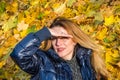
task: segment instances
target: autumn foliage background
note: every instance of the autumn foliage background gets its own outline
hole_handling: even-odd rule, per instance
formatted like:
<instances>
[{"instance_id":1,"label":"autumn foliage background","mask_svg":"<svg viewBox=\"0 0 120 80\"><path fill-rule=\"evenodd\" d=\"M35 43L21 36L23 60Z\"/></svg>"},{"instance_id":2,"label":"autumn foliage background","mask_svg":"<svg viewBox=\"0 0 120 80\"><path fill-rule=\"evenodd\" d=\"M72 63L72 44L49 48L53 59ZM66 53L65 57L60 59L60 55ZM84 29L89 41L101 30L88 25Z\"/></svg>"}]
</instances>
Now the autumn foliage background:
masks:
<instances>
[{"instance_id":1,"label":"autumn foliage background","mask_svg":"<svg viewBox=\"0 0 120 80\"><path fill-rule=\"evenodd\" d=\"M113 79L108 79L111 80L120 80L120 0L0 0L0 80L29 80L30 75L20 70L18 66L11 60L10 56L9 56L15 45L29 33L34 32L40 29L44 26L49 26L53 19L57 17L57 16L61 16L69 18L76 22L85 33L92 37L98 44L102 45L105 50L102 56L104 58L107 68L111 74Z\"/></svg>"}]
</instances>

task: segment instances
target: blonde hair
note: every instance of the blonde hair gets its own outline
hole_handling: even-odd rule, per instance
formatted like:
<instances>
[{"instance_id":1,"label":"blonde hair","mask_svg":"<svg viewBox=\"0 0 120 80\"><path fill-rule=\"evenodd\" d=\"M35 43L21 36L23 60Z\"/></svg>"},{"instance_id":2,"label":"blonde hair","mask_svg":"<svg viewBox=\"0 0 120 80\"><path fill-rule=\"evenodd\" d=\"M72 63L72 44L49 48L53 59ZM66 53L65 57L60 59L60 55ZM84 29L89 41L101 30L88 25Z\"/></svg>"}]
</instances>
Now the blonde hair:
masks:
<instances>
[{"instance_id":1,"label":"blonde hair","mask_svg":"<svg viewBox=\"0 0 120 80\"><path fill-rule=\"evenodd\" d=\"M50 26L50 28L55 27L53 26L58 26L58 25L64 28L69 32L67 33L73 36L73 41L77 42L78 44L82 46L93 50L92 57L91 56L91 61L92 65L95 70L97 74L97 75L101 75L106 77L108 76L108 72L106 68L103 60L100 56L100 53L104 50L102 50L101 46L100 46L94 42L94 41L90 39L90 37L83 32L79 27L79 26L70 20L67 19L62 17L57 17ZM51 47L51 42L52 41L48 40L45 42L44 49L47 50Z\"/></svg>"}]
</instances>

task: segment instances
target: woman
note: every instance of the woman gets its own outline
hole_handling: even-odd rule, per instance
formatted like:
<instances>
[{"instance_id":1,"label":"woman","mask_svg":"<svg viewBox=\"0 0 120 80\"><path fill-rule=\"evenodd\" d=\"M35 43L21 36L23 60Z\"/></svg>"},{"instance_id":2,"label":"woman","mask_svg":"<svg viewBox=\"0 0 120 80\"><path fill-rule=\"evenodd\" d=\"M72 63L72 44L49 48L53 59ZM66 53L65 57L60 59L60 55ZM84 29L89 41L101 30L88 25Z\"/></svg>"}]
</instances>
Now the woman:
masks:
<instances>
[{"instance_id":1,"label":"woman","mask_svg":"<svg viewBox=\"0 0 120 80\"><path fill-rule=\"evenodd\" d=\"M57 18L56 18L50 26L49 28L45 27L35 33L31 33L26 36L22 41L17 44L10 56L11 56L13 60L17 63L20 68L26 72L32 75L31 80L94 80L107 79L108 73L102 60L99 55L100 52L101 54L101 47L93 42L86 34L82 32L78 26L73 22L72 21L65 18L59 17ZM44 46L43 48L39 48L39 47L44 40Z\"/></svg>"}]
</instances>

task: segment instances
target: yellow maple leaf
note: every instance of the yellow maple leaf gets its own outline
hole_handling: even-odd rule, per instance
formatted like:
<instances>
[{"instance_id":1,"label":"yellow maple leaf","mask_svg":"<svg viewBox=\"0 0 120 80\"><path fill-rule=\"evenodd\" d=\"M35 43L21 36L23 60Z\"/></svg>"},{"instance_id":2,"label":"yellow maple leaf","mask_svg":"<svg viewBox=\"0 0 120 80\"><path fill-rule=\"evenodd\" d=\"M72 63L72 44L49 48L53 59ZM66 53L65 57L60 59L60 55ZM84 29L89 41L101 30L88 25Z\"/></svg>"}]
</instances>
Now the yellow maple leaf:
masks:
<instances>
[{"instance_id":1,"label":"yellow maple leaf","mask_svg":"<svg viewBox=\"0 0 120 80\"><path fill-rule=\"evenodd\" d=\"M32 6L36 5L40 3L40 0L31 0L30 3Z\"/></svg>"},{"instance_id":2,"label":"yellow maple leaf","mask_svg":"<svg viewBox=\"0 0 120 80\"><path fill-rule=\"evenodd\" d=\"M17 1L12 1L14 2L10 2L12 3L6 6L6 10L8 10L8 11L16 13L18 9L18 5Z\"/></svg>"},{"instance_id":3,"label":"yellow maple leaf","mask_svg":"<svg viewBox=\"0 0 120 80\"><path fill-rule=\"evenodd\" d=\"M115 57L119 57L119 51L115 49L114 51L113 49L113 53L112 56Z\"/></svg>"},{"instance_id":4,"label":"yellow maple leaf","mask_svg":"<svg viewBox=\"0 0 120 80\"><path fill-rule=\"evenodd\" d=\"M1 47L0 50L0 59L2 57L6 49L5 47Z\"/></svg>"},{"instance_id":5,"label":"yellow maple leaf","mask_svg":"<svg viewBox=\"0 0 120 80\"><path fill-rule=\"evenodd\" d=\"M60 15L62 15L64 12L66 8L66 2L65 2L58 7L54 7L54 12Z\"/></svg>"},{"instance_id":6,"label":"yellow maple leaf","mask_svg":"<svg viewBox=\"0 0 120 80\"><path fill-rule=\"evenodd\" d=\"M45 8L47 8L49 6L50 2L47 2L44 7Z\"/></svg>"},{"instance_id":7,"label":"yellow maple leaf","mask_svg":"<svg viewBox=\"0 0 120 80\"><path fill-rule=\"evenodd\" d=\"M109 62L112 62L112 56L111 55L113 54L111 50L112 50L111 47L110 49L106 49L106 55L105 53L106 57L105 56L106 61L105 59L106 64L109 64Z\"/></svg>"},{"instance_id":8,"label":"yellow maple leaf","mask_svg":"<svg viewBox=\"0 0 120 80\"><path fill-rule=\"evenodd\" d=\"M23 14L22 12L18 14L18 22L20 22L24 20L25 19L24 16L24 12Z\"/></svg>"},{"instance_id":9,"label":"yellow maple leaf","mask_svg":"<svg viewBox=\"0 0 120 80\"><path fill-rule=\"evenodd\" d=\"M112 15L108 17L105 17L105 20L104 25L107 26L108 26L114 23L115 21L115 19L113 15Z\"/></svg>"},{"instance_id":10,"label":"yellow maple leaf","mask_svg":"<svg viewBox=\"0 0 120 80\"><path fill-rule=\"evenodd\" d=\"M90 34L94 31L92 26L88 25L83 25L85 26L81 26L81 28L86 34Z\"/></svg>"},{"instance_id":11,"label":"yellow maple leaf","mask_svg":"<svg viewBox=\"0 0 120 80\"><path fill-rule=\"evenodd\" d=\"M103 29L97 32L96 37L97 39L102 40L106 37L107 29L108 31L107 27L104 27Z\"/></svg>"},{"instance_id":12,"label":"yellow maple leaf","mask_svg":"<svg viewBox=\"0 0 120 80\"><path fill-rule=\"evenodd\" d=\"M5 65L6 61L7 60L4 60L0 62L0 69Z\"/></svg>"},{"instance_id":13,"label":"yellow maple leaf","mask_svg":"<svg viewBox=\"0 0 120 80\"><path fill-rule=\"evenodd\" d=\"M46 10L45 12L44 10L44 15L49 15L51 11Z\"/></svg>"},{"instance_id":14,"label":"yellow maple leaf","mask_svg":"<svg viewBox=\"0 0 120 80\"><path fill-rule=\"evenodd\" d=\"M7 40L4 44L4 45L6 48L6 49L15 45L16 41L15 37L13 36L12 36L7 39Z\"/></svg>"},{"instance_id":15,"label":"yellow maple leaf","mask_svg":"<svg viewBox=\"0 0 120 80\"><path fill-rule=\"evenodd\" d=\"M29 24L36 19L35 18L35 17L28 15L25 19L25 23Z\"/></svg>"},{"instance_id":16,"label":"yellow maple leaf","mask_svg":"<svg viewBox=\"0 0 120 80\"><path fill-rule=\"evenodd\" d=\"M108 70L112 72L115 71L114 67L108 64L107 63L106 67Z\"/></svg>"},{"instance_id":17,"label":"yellow maple leaf","mask_svg":"<svg viewBox=\"0 0 120 80\"><path fill-rule=\"evenodd\" d=\"M27 34L27 30L24 30L20 32L20 37L22 38L26 36Z\"/></svg>"},{"instance_id":18,"label":"yellow maple leaf","mask_svg":"<svg viewBox=\"0 0 120 80\"><path fill-rule=\"evenodd\" d=\"M19 32L15 27L13 30L14 35L15 34L19 34L20 30Z\"/></svg>"},{"instance_id":19,"label":"yellow maple leaf","mask_svg":"<svg viewBox=\"0 0 120 80\"><path fill-rule=\"evenodd\" d=\"M74 17L74 14L72 9L68 8L66 8L64 14L63 15L67 17ZM75 20L75 19L74 18L74 20Z\"/></svg>"}]
</instances>

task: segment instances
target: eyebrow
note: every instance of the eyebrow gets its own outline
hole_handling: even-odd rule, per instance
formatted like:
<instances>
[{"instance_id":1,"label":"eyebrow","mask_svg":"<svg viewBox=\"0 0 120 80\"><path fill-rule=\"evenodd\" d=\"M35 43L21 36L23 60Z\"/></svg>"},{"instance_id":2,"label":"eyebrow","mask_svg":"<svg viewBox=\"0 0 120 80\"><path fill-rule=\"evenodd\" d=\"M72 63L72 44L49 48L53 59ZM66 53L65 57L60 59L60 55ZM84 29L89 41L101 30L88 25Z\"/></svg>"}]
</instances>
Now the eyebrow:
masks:
<instances>
[{"instance_id":1,"label":"eyebrow","mask_svg":"<svg viewBox=\"0 0 120 80\"><path fill-rule=\"evenodd\" d=\"M62 38L69 38L71 37L63 36L52 36L51 39Z\"/></svg>"}]
</instances>

